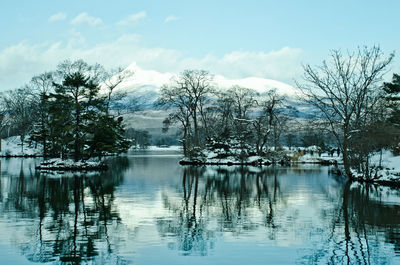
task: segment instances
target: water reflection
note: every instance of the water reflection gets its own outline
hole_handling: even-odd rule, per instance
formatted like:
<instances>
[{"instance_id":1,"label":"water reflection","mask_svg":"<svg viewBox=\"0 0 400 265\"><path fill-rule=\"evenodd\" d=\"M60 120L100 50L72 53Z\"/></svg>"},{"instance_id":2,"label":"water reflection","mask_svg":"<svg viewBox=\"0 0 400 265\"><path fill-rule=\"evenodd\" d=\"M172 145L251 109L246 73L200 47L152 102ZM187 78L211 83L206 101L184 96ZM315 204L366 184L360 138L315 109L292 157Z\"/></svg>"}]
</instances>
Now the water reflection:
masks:
<instances>
[{"instance_id":1,"label":"water reflection","mask_svg":"<svg viewBox=\"0 0 400 265\"><path fill-rule=\"evenodd\" d=\"M312 255L304 257L310 263L351 264L391 264L392 255L388 255L387 251L393 251L398 258L400 251L400 206L397 201L400 197L400 193L398 189L394 189L366 184L346 182L338 192L340 197L336 199L336 207L331 209L333 218L330 221L328 231L325 231L325 237L322 243ZM390 198L397 200L396 204L388 203Z\"/></svg>"},{"instance_id":2,"label":"water reflection","mask_svg":"<svg viewBox=\"0 0 400 265\"><path fill-rule=\"evenodd\" d=\"M0 229L0 239L4 240L7 233L12 234L10 241L28 261L38 262L120 264L134 262L140 264L187 264L196 256L205 262L212 263L212 258L239 245L246 253L237 253L241 259L230 260L230 264L240 264L247 260L252 264L270 262L313 264L388 264L400 262L400 190L348 182L328 176L328 168L315 166L286 168L278 167L184 167L174 166L177 159L165 157L130 157L110 158L111 171L96 175L66 175L62 177L34 173L35 160L8 160L3 163L0 181L0 225L11 231Z\"/></svg>"},{"instance_id":3,"label":"water reflection","mask_svg":"<svg viewBox=\"0 0 400 265\"><path fill-rule=\"evenodd\" d=\"M282 188L280 177L289 174L293 174L293 169L256 168L240 167L185 167L183 171L180 191L182 195L180 200L176 200L176 195L167 192L163 194L164 206L174 213L175 218L160 218L157 223L161 236L168 238L175 237L174 243L169 242L169 247L181 251L183 255L207 255L214 247L216 239L222 232L225 237L227 233L237 238L244 238L256 235L264 240L281 241L295 241L301 238L303 250L309 254L299 257L298 262L307 264L322 263L340 264L345 263L369 264L374 263L389 263L394 255L387 256L388 247L393 247L395 255L399 256L400 233L400 208L398 204L386 204L385 200L389 195L398 199L400 191L348 182L335 184L334 189L330 186L313 187L315 193L320 193L320 202L316 202L316 215L307 217L307 212L312 205L293 205L290 192L286 192L287 187ZM295 169L297 174L309 174L310 170ZM382 247L383 241L389 245Z\"/></svg>"},{"instance_id":4,"label":"water reflection","mask_svg":"<svg viewBox=\"0 0 400 265\"><path fill-rule=\"evenodd\" d=\"M100 176L82 176L72 175L53 178L46 174L34 173L25 168L21 159L20 173L18 177L2 178L1 196L1 206L2 218L13 219L17 222L31 222L29 226L23 227L27 236L26 243L22 242L17 243L28 260L35 262L48 262L57 260L68 263L78 263L92 259L96 257L101 257L105 260L114 259L120 259L113 254L115 246L111 245L109 238L109 226L119 222L119 216L115 210L114 199L115 187L121 183L124 170L129 167L129 159L121 157L116 159L112 164L112 170ZM100 248L96 244L105 246Z\"/></svg>"},{"instance_id":5,"label":"water reflection","mask_svg":"<svg viewBox=\"0 0 400 265\"><path fill-rule=\"evenodd\" d=\"M268 168L252 171L247 167L226 167L222 168L202 167L184 167L183 172L181 190L182 200L176 200L175 195L169 196L167 192L163 194L164 206L174 212L175 219L159 219L157 223L161 236L168 237L176 237L177 242L169 246L175 247L186 255L194 254L207 255L208 249L213 249L216 234L222 232L236 235L256 230L261 225L271 228L271 238L273 238L273 230L277 228L274 218L274 208L278 200L285 203L280 190L280 186L277 176L278 172ZM262 224L258 223L254 218L253 211L256 207L265 217Z\"/></svg>"}]
</instances>

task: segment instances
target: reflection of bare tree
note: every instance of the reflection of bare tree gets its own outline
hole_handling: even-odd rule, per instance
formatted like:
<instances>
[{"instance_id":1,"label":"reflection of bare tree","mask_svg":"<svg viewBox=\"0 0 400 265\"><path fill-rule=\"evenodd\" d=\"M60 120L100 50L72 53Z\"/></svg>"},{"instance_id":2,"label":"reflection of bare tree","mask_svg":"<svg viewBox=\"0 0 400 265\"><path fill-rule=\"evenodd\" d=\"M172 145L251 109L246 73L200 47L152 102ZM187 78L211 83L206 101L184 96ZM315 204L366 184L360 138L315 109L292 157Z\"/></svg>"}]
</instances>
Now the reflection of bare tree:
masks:
<instances>
[{"instance_id":1,"label":"reflection of bare tree","mask_svg":"<svg viewBox=\"0 0 400 265\"><path fill-rule=\"evenodd\" d=\"M253 219L253 211L258 209L259 214L265 216L264 221L265 226L270 227L272 235L277 227L274 223L274 209L278 200L282 198L279 182L276 175L277 171L266 168L252 171L247 167L214 168L210 167L184 167L182 181L182 196L181 200L166 193L163 194L165 207L174 213L175 218L157 220L160 233L163 237L174 237L178 241L169 245L182 251L185 255L190 254L206 255L209 249L213 248L215 233L219 231L232 233L238 235L247 231L253 231L262 226L262 222Z\"/></svg>"},{"instance_id":2,"label":"reflection of bare tree","mask_svg":"<svg viewBox=\"0 0 400 265\"><path fill-rule=\"evenodd\" d=\"M388 263L390 259L387 256L383 248L377 246L379 241L385 241L394 245L395 251L399 251L400 247L399 235L400 231L398 224L400 217L400 206L387 204L381 200L384 195L376 186L353 183L349 181L343 185L340 185L339 195L340 199L335 207L332 208L330 213L323 213L328 217L332 217L329 226L329 233L322 242L323 245L318 246L316 251L311 255L304 258L309 262L316 263L345 264L379 264Z\"/></svg>"},{"instance_id":3,"label":"reflection of bare tree","mask_svg":"<svg viewBox=\"0 0 400 265\"><path fill-rule=\"evenodd\" d=\"M114 250L118 247L118 242L110 243L108 227L113 222L119 222L119 217L115 209L114 200L114 189L121 183L124 170L129 166L127 158L119 157L112 164L111 170L102 175L92 176L77 176L54 178L50 178L44 175L30 173L28 176L22 168L19 178L9 177L8 182L8 197L2 201L3 209L3 214L9 213L16 214L19 219L37 220L28 232L30 241L26 243L21 243L21 247L24 254L30 261L43 262L58 261L62 263L80 263L84 261L105 259L122 260L113 254ZM99 242L106 242L107 246L101 246Z\"/></svg>"}]
</instances>

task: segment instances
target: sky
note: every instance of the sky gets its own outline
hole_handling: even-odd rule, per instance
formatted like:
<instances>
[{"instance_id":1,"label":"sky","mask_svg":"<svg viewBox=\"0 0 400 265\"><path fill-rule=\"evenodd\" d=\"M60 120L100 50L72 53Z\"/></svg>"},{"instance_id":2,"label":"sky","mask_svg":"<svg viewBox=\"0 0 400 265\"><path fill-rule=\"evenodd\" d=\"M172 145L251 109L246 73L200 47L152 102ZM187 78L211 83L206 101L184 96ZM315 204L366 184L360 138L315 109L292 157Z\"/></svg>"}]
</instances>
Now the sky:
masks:
<instances>
[{"instance_id":1,"label":"sky","mask_svg":"<svg viewBox=\"0 0 400 265\"><path fill-rule=\"evenodd\" d=\"M58 63L66 59L82 59L90 63L99 63L108 68L125 67L134 62L143 69L177 73L185 69L202 69L230 78L259 77L273 79L293 85L302 76L302 64L320 65L323 60L328 58L331 49L354 51L360 46L379 45L386 55L399 50L400 41L398 11L400 7L400 0L373 1L362 0L309 0L219 1L215 0L191 1L142 1L124 0L102 1L17 0L2 2L0 15L0 91L21 87L33 76L48 71L54 70ZM396 56L388 76L393 72L400 72L400 60Z\"/></svg>"}]
</instances>

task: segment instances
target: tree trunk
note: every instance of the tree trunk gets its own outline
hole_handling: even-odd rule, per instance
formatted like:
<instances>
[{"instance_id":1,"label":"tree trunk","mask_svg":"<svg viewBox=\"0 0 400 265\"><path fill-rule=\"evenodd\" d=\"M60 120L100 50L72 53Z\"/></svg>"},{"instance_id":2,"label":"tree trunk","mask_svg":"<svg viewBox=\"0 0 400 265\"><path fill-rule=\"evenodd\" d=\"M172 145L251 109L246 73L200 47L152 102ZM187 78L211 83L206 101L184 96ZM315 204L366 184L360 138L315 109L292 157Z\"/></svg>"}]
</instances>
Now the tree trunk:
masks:
<instances>
[{"instance_id":1,"label":"tree trunk","mask_svg":"<svg viewBox=\"0 0 400 265\"><path fill-rule=\"evenodd\" d=\"M79 160L80 158L80 151L79 136L80 118L80 112L79 107L80 109L78 98L78 94L79 88L77 88L77 91L75 97L75 120L74 145L74 158L75 162Z\"/></svg>"},{"instance_id":2,"label":"tree trunk","mask_svg":"<svg viewBox=\"0 0 400 265\"><path fill-rule=\"evenodd\" d=\"M347 148L347 141L345 138L343 142L342 148L343 164L346 176L352 179L353 177L351 173L350 167L350 163L349 154Z\"/></svg>"},{"instance_id":3,"label":"tree trunk","mask_svg":"<svg viewBox=\"0 0 400 265\"><path fill-rule=\"evenodd\" d=\"M23 156L24 150L24 143L25 135L20 135L21 145L21 150Z\"/></svg>"},{"instance_id":4,"label":"tree trunk","mask_svg":"<svg viewBox=\"0 0 400 265\"><path fill-rule=\"evenodd\" d=\"M199 144L199 140L198 129L198 125L197 118L196 109L193 113L194 130L195 144L197 147Z\"/></svg>"}]
</instances>

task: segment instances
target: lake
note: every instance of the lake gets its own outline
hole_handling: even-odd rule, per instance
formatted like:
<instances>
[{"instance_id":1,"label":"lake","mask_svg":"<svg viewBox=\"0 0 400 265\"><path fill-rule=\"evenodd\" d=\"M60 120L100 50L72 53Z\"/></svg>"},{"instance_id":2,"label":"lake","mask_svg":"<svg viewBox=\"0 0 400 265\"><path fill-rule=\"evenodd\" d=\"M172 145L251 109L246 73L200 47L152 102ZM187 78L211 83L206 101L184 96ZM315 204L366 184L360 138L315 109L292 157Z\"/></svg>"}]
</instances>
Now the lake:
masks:
<instances>
[{"instance_id":1,"label":"lake","mask_svg":"<svg viewBox=\"0 0 400 265\"><path fill-rule=\"evenodd\" d=\"M133 152L126 156L107 158L111 170L101 173L56 175L49 173L35 173L34 167L41 159L2 159L0 185L0 264L57 263L78 264L272 264L400 264L400 190L391 188L353 183L329 174L329 167L306 165L289 167L271 166L261 167L219 166L205 166L195 167L178 165L180 155L172 152Z\"/></svg>"}]
</instances>

